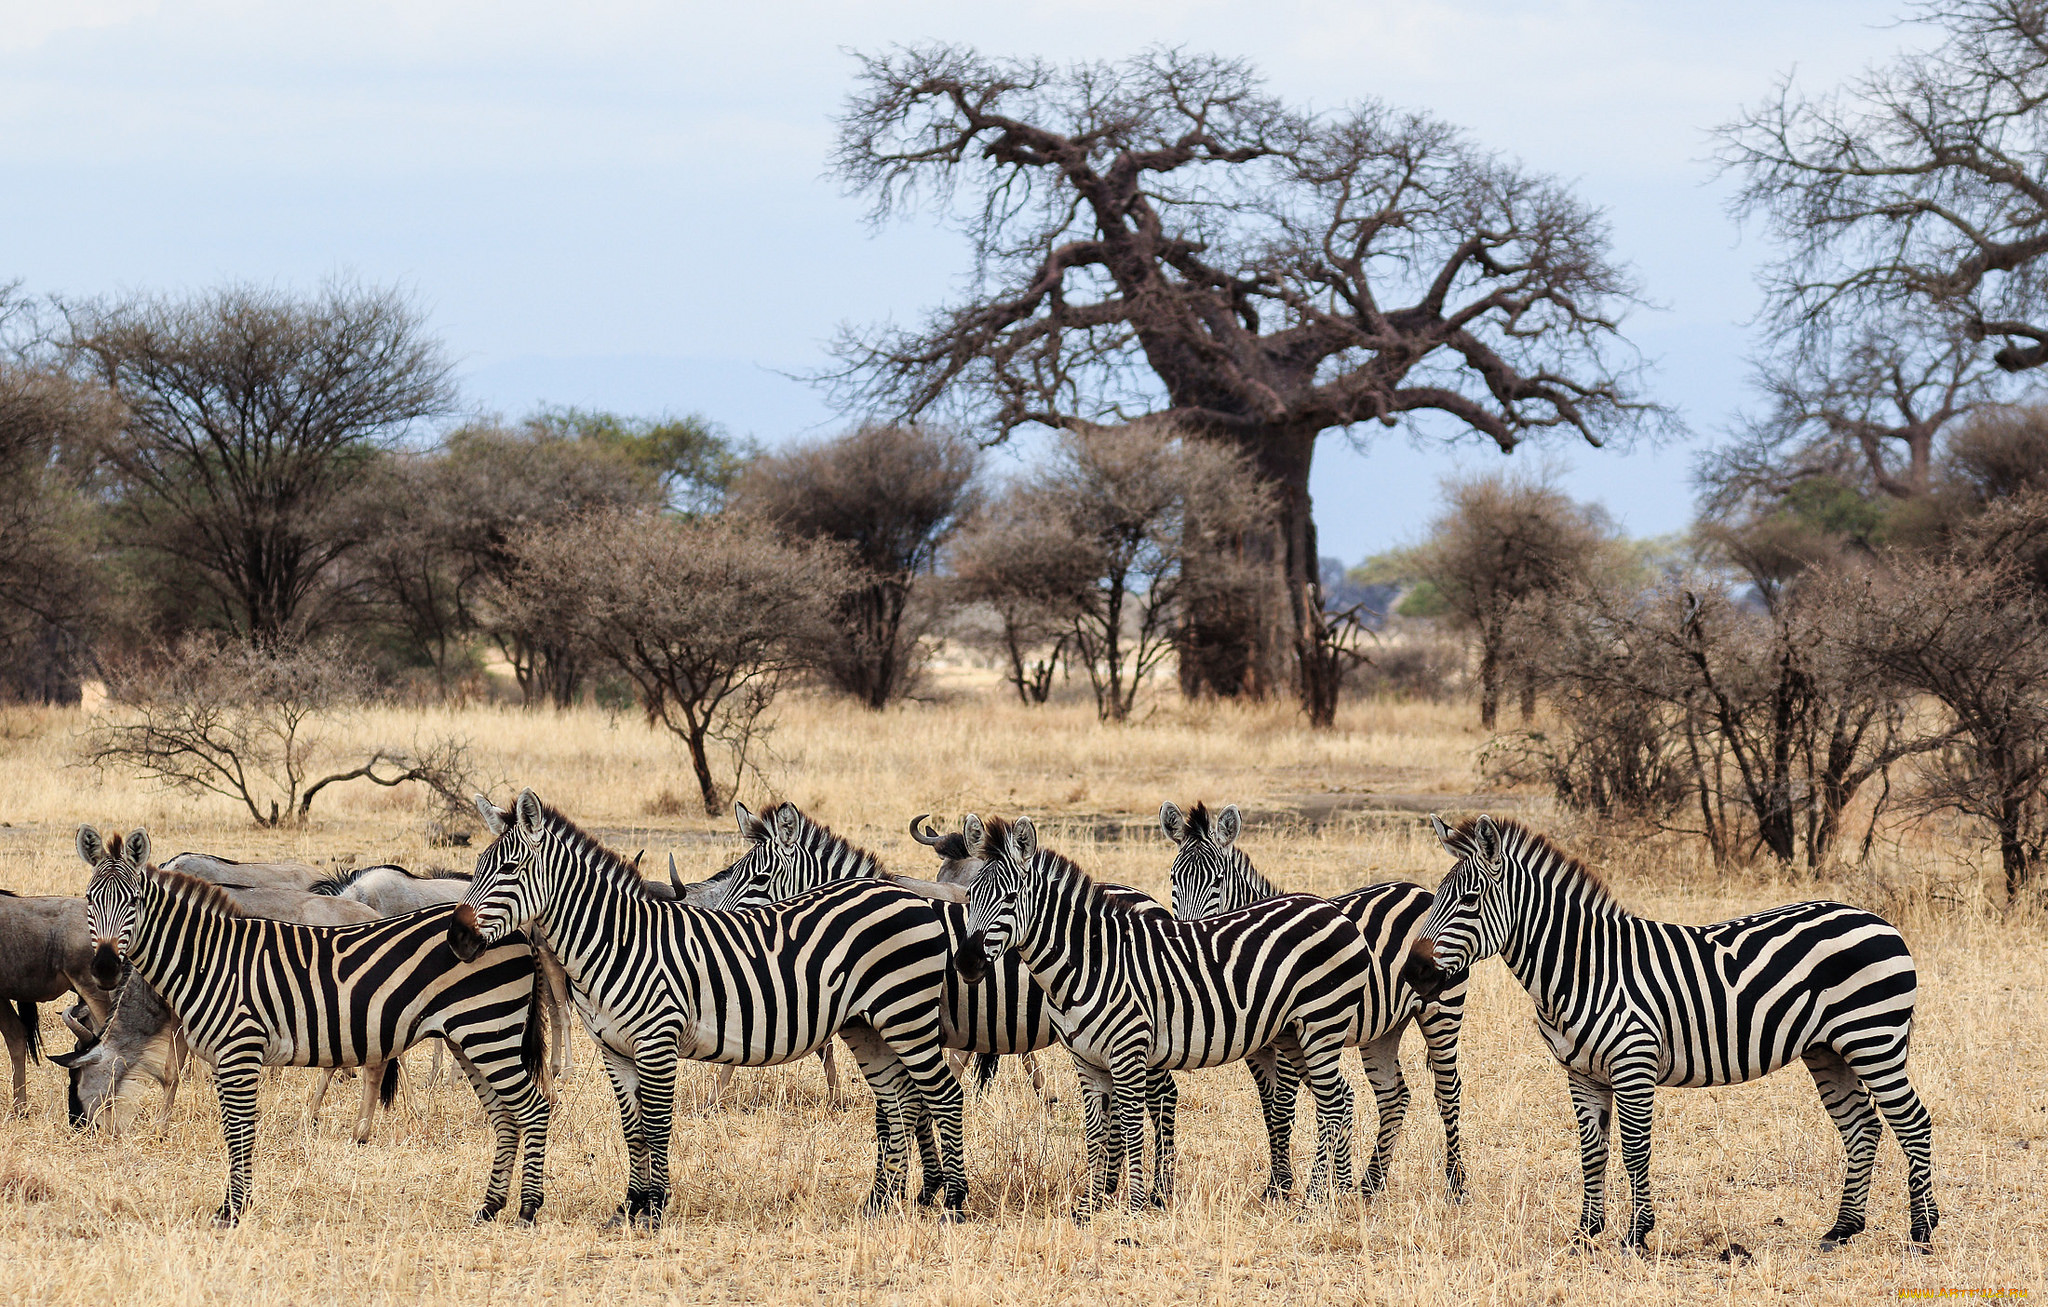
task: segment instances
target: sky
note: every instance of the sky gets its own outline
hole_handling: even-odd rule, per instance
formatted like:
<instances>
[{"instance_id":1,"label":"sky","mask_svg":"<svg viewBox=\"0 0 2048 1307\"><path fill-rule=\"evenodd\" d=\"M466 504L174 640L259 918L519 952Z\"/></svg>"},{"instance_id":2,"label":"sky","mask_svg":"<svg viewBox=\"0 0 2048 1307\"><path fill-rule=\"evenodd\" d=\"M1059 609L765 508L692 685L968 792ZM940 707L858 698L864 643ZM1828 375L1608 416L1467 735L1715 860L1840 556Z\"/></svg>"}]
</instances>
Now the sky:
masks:
<instances>
[{"instance_id":1,"label":"sky","mask_svg":"<svg viewBox=\"0 0 2048 1307\"><path fill-rule=\"evenodd\" d=\"M1403 0L1016 0L1012 3L636 3L491 0L300 3L0 0L0 282L71 297L192 289L232 280L310 289L337 275L409 290L449 348L471 405L515 417L544 402L647 415L697 413L763 445L833 431L845 422L801 376L828 363L825 345L840 325L916 319L955 290L969 266L963 241L935 218L875 227L825 170L835 116L852 86L853 52L935 40L1063 61L1119 58L1157 43L1251 59L1285 100L1330 109L1367 97L1436 113L1487 146L1564 180L1610 217L1616 254L1634 269L1652 305L1630 315L1625 332L1651 364L1646 393L1675 410L1690 436L1631 451L1525 446L1512 460L1543 465L1637 536L1681 531L1691 518L1695 451L1725 434L1746 403L1755 271L1771 249L1728 217L1709 132L1795 71L1799 85L1822 90L1927 37L1885 0L1729 0L1716 4ZM1444 475L1501 466L1502 456L1474 436L1450 445L1377 428L1365 443L1333 431L1320 440L1312 486L1323 552L1349 562L1420 537Z\"/></svg>"}]
</instances>

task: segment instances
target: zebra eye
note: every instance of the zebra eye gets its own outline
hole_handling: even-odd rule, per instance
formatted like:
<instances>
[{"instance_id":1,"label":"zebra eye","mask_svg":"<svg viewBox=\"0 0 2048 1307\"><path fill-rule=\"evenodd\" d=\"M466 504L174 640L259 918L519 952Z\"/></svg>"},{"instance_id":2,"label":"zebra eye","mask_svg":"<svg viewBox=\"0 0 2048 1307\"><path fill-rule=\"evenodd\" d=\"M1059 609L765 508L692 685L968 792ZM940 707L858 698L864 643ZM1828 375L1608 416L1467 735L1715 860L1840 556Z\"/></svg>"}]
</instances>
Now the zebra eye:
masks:
<instances>
[{"instance_id":1,"label":"zebra eye","mask_svg":"<svg viewBox=\"0 0 2048 1307\"><path fill-rule=\"evenodd\" d=\"M1477 886L1466 889L1460 899L1463 904L1470 906L1478 904L1482 896L1481 890Z\"/></svg>"}]
</instances>

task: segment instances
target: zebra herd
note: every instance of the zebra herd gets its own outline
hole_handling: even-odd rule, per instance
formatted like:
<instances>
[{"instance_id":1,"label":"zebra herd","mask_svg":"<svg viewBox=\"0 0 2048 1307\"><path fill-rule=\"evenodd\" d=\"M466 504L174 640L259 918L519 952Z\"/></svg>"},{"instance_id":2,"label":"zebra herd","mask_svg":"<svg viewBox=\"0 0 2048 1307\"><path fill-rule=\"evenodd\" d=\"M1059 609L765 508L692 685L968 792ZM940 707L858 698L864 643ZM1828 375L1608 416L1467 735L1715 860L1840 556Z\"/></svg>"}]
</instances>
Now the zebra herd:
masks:
<instances>
[{"instance_id":1,"label":"zebra herd","mask_svg":"<svg viewBox=\"0 0 2048 1307\"><path fill-rule=\"evenodd\" d=\"M1279 891L1238 848L1239 810L1163 805L1160 824L1174 845L1171 908L1131 888L1100 882L1043 842L1031 819L965 818L957 837L911 829L947 861L941 881L907 878L787 803L736 812L745 853L699 885L652 882L527 789L507 809L476 799L492 837L467 881L442 887L414 911L331 926L258 916L214 883L151 861L148 836L79 831L92 987L123 994L110 1023L96 1007L71 1058L75 1122L94 1043L111 1040L138 983L215 1074L231 1170L217 1222L232 1225L249 1206L257 1076L262 1065L379 1068L424 1039L442 1040L490 1117L495 1149L479 1222L508 1208L530 1223L539 1209L553 1085L546 1048L551 974L590 1034L615 1094L630 1165L615 1224L658 1227L670 1198L669 1145L679 1058L749 1068L793 1062L843 1039L875 1097L876 1168L864 1211L882 1212L907 1199L913 1145L922 1177L914 1201L963 1220L968 1202L961 1079L947 1061L1069 1049L1081 1081L1090 1180L1077 1220L1118 1193L1131 1210L1173 1201L1178 1072L1245 1062L1255 1082L1270 1146L1269 1197L1292 1193L1291 1134L1298 1088L1306 1082L1318 1122L1307 1198L1383 1188L1410 1097L1396 1052L1408 1026L1421 1028L1445 1133L1444 1178L1451 1199L1465 1196L1457 1052L1469 968L1497 954L1529 992L1549 1048L1566 1070L1583 1153L1583 1237L1603 1231L1609 1136L1617 1126L1632 1204L1623 1244L1639 1247L1653 1226L1648 1149L1653 1089L1745 1082L1801 1059L1842 1135L1848 1160L1840 1211L1822 1246L1835 1248L1864 1229L1874 1152L1887 1124L1906 1153L1911 1245L1925 1250L1935 1226L1930 1120L1904 1072L1916 994L1915 967L1898 931L1874 915L1836 903L1803 903L1701 928L1650 921L1625 911L1592 872L1525 825L1482 818L1433 829L1454 864L1437 889L1381 883L1330 899ZM1353 1167L1354 1092L1339 1061L1357 1048L1379 1117L1362 1178ZM1142 1179L1148 1121L1154 1166Z\"/></svg>"}]
</instances>

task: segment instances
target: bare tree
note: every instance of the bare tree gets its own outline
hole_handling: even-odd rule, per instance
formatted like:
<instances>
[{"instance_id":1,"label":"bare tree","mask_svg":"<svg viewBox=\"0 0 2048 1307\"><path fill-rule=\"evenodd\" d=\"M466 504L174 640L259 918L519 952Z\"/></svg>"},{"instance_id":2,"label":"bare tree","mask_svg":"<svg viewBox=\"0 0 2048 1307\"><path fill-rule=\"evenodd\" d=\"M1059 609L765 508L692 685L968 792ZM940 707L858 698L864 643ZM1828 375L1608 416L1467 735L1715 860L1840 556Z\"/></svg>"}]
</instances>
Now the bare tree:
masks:
<instances>
[{"instance_id":1,"label":"bare tree","mask_svg":"<svg viewBox=\"0 0 2048 1307\"><path fill-rule=\"evenodd\" d=\"M1500 693L1514 656L1510 645L1517 621L1540 597L1585 580L1599 552L1612 537L1612 529L1599 507L1576 503L1547 481L1494 473L1447 481L1443 487L1447 506L1412 560L1417 573L1435 587L1456 624L1470 631L1478 643L1481 723L1487 731L1496 727Z\"/></svg>"},{"instance_id":2,"label":"bare tree","mask_svg":"<svg viewBox=\"0 0 2048 1307\"><path fill-rule=\"evenodd\" d=\"M953 431L933 427L868 423L836 438L802 444L757 458L735 483L732 507L769 523L786 536L839 542L858 571L852 589L838 600L839 646L824 668L839 688L877 710L907 691L914 673L918 630L904 622L916 583L933 570L940 550L975 504L973 485L980 461L980 449Z\"/></svg>"},{"instance_id":3,"label":"bare tree","mask_svg":"<svg viewBox=\"0 0 2048 1307\"><path fill-rule=\"evenodd\" d=\"M954 403L1003 434L1032 423L1073 430L1154 411L1243 453L1277 504L1270 525L1218 543L1230 557L1271 572L1237 604L1192 608L1180 638L1184 689L1233 695L1295 689L1318 726L1334 712L1333 661L1316 656L1325 619L1308 485L1316 438L1326 430L1429 413L1510 450L1529 436L1563 428L1597 445L1644 416L1614 355L1633 285L1611 256L1604 222L1558 182L1517 169L1436 120L1369 102L1326 116L1287 109L1242 62L1158 49L1114 65L988 59L964 47L930 46L863 58L858 88L840 122L838 173L874 201L877 220L926 194L957 212L975 250L974 292L915 327L846 335L835 380L851 405L915 417Z\"/></svg>"},{"instance_id":4,"label":"bare tree","mask_svg":"<svg viewBox=\"0 0 2048 1307\"><path fill-rule=\"evenodd\" d=\"M230 644L208 635L191 635L159 656L110 669L111 707L92 725L84 760L95 767L125 767L176 791L216 793L240 803L260 827L306 822L315 796L331 785L362 779L387 788L418 781L452 804L472 792L467 744L447 738L347 755L330 746L330 734L371 692L368 671L339 644Z\"/></svg>"},{"instance_id":5,"label":"bare tree","mask_svg":"<svg viewBox=\"0 0 2048 1307\"><path fill-rule=\"evenodd\" d=\"M707 815L717 816L728 793L714 777L709 748L721 745L732 754L736 787L764 714L790 671L813 665L834 635L831 602L851 584L841 548L821 543L785 541L766 525L730 513L690 520L653 512L613 510L541 528L515 542L518 567L504 585L500 604L530 628L554 622L634 683L650 723L660 723L686 746Z\"/></svg>"},{"instance_id":6,"label":"bare tree","mask_svg":"<svg viewBox=\"0 0 2048 1307\"><path fill-rule=\"evenodd\" d=\"M2048 364L2048 137L2039 126L2048 88L2048 4L2040 0L1937 0L1915 6L1915 19L1939 33L1940 44L1870 71L1843 88L1817 95L1801 94L1787 78L1774 98L1720 129L1723 161L1743 177L1735 209L1764 218L1787 252L1766 282L1775 319L1787 333L1873 330L1900 340L1922 332L1926 317L1945 319L1967 340L1997 343L1991 362L2011 373Z\"/></svg>"},{"instance_id":7,"label":"bare tree","mask_svg":"<svg viewBox=\"0 0 2048 1307\"><path fill-rule=\"evenodd\" d=\"M1946 555L1898 554L1888 574L1870 574L1842 584L1835 608L1847 645L1865 674L1940 703L1947 719L1927 741L1926 785L1914 800L1923 810L1949 809L1984 822L1998 848L2006 893L2014 901L2032 884L2048 842L2048 600L2015 558L2038 551L2048 531L2048 498L2036 493L1995 507Z\"/></svg>"},{"instance_id":8,"label":"bare tree","mask_svg":"<svg viewBox=\"0 0 2048 1307\"><path fill-rule=\"evenodd\" d=\"M1095 552L1071 530L1058 506L1028 486L1017 484L995 495L969 520L948 552L954 583L951 593L957 602L987 604L997 617L999 647L1007 666L1006 678L1027 707L1045 703L1056 672L1073 647L1075 625L1093 578Z\"/></svg>"},{"instance_id":9,"label":"bare tree","mask_svg":"<svg viewBox=\"0 0 2048 1307\"><path fill-rule=\"evenodd\" d=\"M190 569L213 602L212 622L259 643L293 637L314 623L309 606L338 559L362 542L357 523L339 509L352 478L421 419L445 412L452 400L448 363L417 312L397 294L335 283L306 300L273 290L233 286L180 299L146 298L69 309L69 358L122 397L126 421L97 451L116 481L116 521L132 546L166 556Z\"/></svg>"}]
</instances>

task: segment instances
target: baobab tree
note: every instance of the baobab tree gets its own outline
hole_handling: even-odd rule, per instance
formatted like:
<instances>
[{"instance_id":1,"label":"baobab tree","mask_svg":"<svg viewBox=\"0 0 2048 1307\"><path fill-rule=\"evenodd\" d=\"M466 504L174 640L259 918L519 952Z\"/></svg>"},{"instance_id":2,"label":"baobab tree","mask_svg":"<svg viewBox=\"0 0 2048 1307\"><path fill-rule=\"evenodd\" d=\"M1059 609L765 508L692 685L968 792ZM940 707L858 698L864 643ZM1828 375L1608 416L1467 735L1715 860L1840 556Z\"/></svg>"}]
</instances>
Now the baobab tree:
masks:
<instances>
[{"instance_id":1,"label":"baobab tree","mask_svg":"<svg viewBox=\"0 0 2048 1307\"><path fill-rule=\"evenodd\" d=\"M1429 435L1479 434L1507 451L1540 432L1567 431L1597 445L1653 413L1635 397L1618 327L1635 287L1611 255L1605 221L1564 186L1481 149L1440 120L1367 101L1332 115L1296 111L1269 94L1245 62L1157 49L1114 65L985 58L967 47L928 46L863 57L856 90L841 120L835 168L880 219L928 195L965 228L977 263L969 292L916 325L848 332L839 343L840 368L829 377L849 405L908 418L951 407L1001 437L1030 423L1079 431L1149 413L1245 453L1276 505L1273 520L1232 542L1239 559L1271 574L1242 607L1205 610L1180 632L1183 688L1232 695L1295 688L1315 723L1333 717L1339 671L1320 590L1308 477L1318 436L1333 429L1418 418Z\"/></svg>"}]
</instances>

